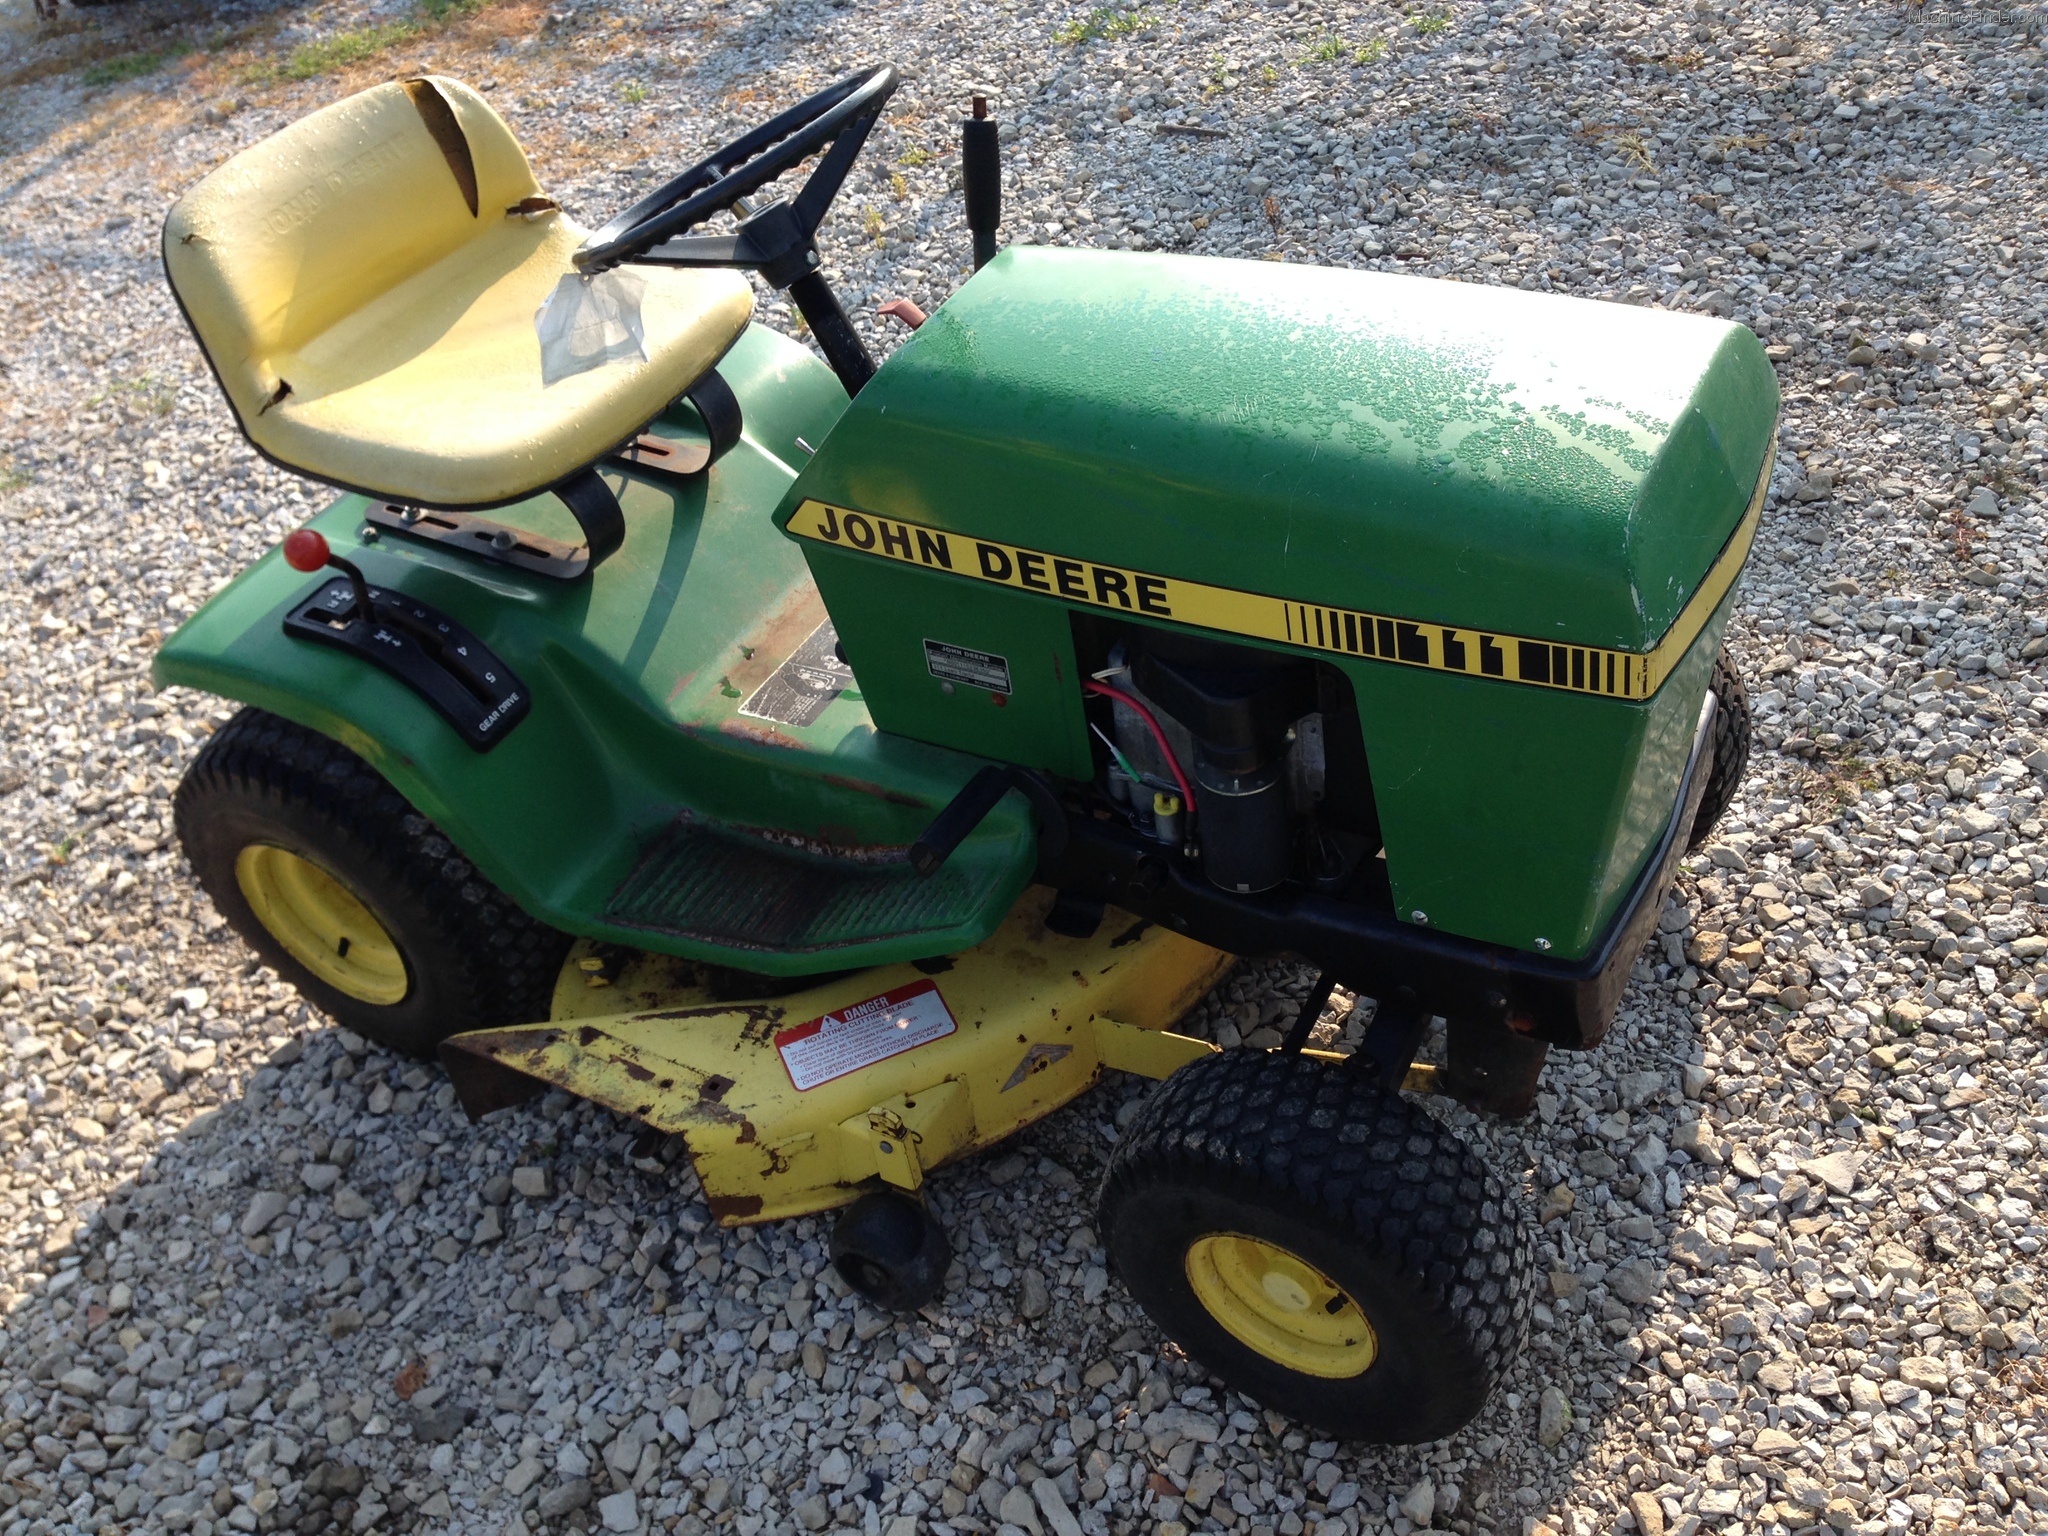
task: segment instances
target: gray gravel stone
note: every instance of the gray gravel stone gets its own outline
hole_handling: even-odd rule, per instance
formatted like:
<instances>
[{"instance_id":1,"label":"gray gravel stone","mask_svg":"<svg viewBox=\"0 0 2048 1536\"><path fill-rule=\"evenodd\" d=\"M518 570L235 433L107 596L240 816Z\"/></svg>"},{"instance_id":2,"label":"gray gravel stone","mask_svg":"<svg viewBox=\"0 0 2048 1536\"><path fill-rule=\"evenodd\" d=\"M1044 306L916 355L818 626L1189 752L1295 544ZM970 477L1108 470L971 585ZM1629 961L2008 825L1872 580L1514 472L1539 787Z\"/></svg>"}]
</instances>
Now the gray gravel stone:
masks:
<instances>
[{"instance_id":1,"label":"gray gravel stone","mask_svg":"<svg viewBox=\"0 0 2048 1536\"><path fill-rule=\"evenodd\" d=\"M1031 1493L1021 1486L1011 1486L1003 1494L994 1512L997 1519L1006 1525L1014 1526L1029 1532L1034 1536L1042 1536L1043 1529L1037 1504Z\"/></svg>"},{"instance_id":2,"label":"gray gravel stone","mask_svg":"<svg viewBox=\"0 0 2048 1536\"><path fill-rule=\"evenodd\" d=\"M1031 1496L1053 1536L1082 1536L1082 1528L1069 1508L1058 1485L1051 1478L1039 1477L1031 1482Z\"/></svg>"},{"instance_id":3,"label":"gray gravel stone","mask_svg":"<svg viewBox=\"0 0 2048 1536\"><path fill-rule=\"evenodd\" d=\"M244 1237L254 1237L262 1233L286 1211L289 1205L289 1197L279 1191L260 1191L252 1198L240 1225Z\"/></svg>"},{"instance_id":4,"label":"gray gravel stone","mask_svg":"<svg viewBox=\"0 0 2048 1536\"><path fill-rule=\"evenodd\" d=\"M587 1477L577 1476L542 1494L537 1506L543 1518L549 1520L559 1520L572 1511L586 1508L593 1500L593 1486Z\"/></svg>"}]
</instances>

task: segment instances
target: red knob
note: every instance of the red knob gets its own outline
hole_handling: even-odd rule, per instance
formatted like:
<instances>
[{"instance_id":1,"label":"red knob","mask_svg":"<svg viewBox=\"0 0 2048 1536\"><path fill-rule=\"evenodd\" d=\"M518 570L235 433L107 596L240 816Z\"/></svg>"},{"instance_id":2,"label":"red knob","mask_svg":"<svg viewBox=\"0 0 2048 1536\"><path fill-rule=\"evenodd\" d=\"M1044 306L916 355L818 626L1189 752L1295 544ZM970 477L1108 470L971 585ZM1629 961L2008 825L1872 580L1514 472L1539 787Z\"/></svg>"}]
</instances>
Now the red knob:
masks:
<instances>
[{"instance_id":1,"label":"red knob","mask_svg":"<svg viewBox=\"0 0 2048 1536\"><path fill-rule=\"evenodd\" d=\"M330 557L330 548L324 536L311 528L303 528L290 533L283 542L283 553L288 564L300 572L312 572L324 568Z\"/></svg>"}]
</instances>

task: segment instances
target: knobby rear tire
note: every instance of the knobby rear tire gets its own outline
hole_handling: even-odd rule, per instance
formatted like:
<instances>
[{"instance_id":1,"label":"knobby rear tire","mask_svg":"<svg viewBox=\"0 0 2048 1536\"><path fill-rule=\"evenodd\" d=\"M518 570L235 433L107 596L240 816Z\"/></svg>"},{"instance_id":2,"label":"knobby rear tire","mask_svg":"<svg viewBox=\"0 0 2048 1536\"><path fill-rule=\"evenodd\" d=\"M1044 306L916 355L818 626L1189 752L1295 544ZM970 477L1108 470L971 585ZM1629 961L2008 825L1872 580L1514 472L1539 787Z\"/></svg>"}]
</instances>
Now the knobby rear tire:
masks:
<instances>
[{"instance_id":1,"label":"knobby rear tire","mask_svg":"<svg viewBox=\"0 0 2048 1536\"><path fill-rule=\"evenodd\" d=\"M454 1033L546 1019L570 937L531 918L481 875L442 832L362 759L334 740L262 710L246 708L210 738L184 777L174 802L175 827L196 875L222 916L269 965L339 1024L403 1054L430 1058L441 1041ZM237 860L252 843L282 848L328 873L370 911L398 948L405 964L406 992L398 1001L380 1004L353 997L309 972L255 914L237 876Z\"/></svg>"},{"instance_id":2,"label":"knobby rear tire","mask_svg":"<svg viewBox=\"0 0 2048 1536\"><path fill-rule=\"evenodd\" d=\"M1709 778L1688 839L1688 850L1694 850L1703 845L1733 801L1746 773L1752 749L1752 713L1746 686L1725 648L1717 657L1710 686L1717 701L1717 715L1712 729Z\"/></svg>"}]
</instances>

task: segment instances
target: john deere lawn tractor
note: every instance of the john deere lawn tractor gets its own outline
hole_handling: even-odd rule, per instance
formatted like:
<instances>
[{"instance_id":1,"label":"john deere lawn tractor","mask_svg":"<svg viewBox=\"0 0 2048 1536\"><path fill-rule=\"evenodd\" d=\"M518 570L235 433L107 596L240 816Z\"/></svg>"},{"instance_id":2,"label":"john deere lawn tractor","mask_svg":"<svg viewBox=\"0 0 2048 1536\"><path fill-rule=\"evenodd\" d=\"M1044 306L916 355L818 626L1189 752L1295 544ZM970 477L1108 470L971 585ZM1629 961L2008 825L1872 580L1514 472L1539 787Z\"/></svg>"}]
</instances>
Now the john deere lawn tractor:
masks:
<instances>
[{"instance_id":1,"label":"john deere lawn tractor","mask_svg":"<svg viewBox=\"0 0 2048 1536\"><path fill-rule=\"evenodd\" d=\"M1729 802L1748 752L1745 697L1718 649L1771 464L1777 389L1751 333L1705 318L1351 270L998 244L995 123L966 122L962 163L977 270L877 366L828 286L815 237L898 78L880 67L846 79L719 150L593 234L555 203L484 98L440 76L389 82L325 108L223 164L170 211L162 246L172 289L256 451L343 494L204 606L161 650L155 676L246 704L200 751L177 797L177 827L202 885L256 952L340 1023L403 1052L440 1056L472 1116L558 1086L686 1141L713 1213L729 1226L842 1208L832 1247L840 1272L877 1304L914 1309L938 1295L951 1254L919 1194L931 1172L1049 1114L1114 1069L1164 1080L1116 1146L1095 1214L1120 1278L1163 1330L1240 1391L1342 1437L1426 1442L1468 1420L1522 1344L1531 1255L1516 1194L1426 1107L1431 1095L1511 1116L1528 1110L1546 1052L1601 1040L1678 861ZM1279 956L1321 976L1278 1049L1221 1051L1172 1027L1237 958ZM1372 1002L1362 1045L1346 1058L1309 1047L1336 984ZM757 283L788 293L822 355L750 319ZM1443 1062L1416 1066L1426 1029L1442 1019Z\"/></svg>"}]
</instances>

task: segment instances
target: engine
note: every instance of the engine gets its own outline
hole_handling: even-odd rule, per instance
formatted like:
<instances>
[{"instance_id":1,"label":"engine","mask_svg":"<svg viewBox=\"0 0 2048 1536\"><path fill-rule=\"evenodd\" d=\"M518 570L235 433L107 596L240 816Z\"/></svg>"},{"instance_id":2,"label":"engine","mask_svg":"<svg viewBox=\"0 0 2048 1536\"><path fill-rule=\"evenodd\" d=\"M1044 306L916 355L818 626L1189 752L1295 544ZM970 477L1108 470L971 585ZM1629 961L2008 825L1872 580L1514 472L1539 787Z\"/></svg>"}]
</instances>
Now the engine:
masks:
<instances>
[{"instance_id":1,"label":"engine","mask_svg":"<svg viewBox=\"0 0 2048 1536\"><path fill-rule=\"evenodd\" d=\"M1347 891L1380 849L1370 782L1349 683L1338 671L1304 659L1163 630L1131 628L1109 634L1089 689L1095 711L1109 720L1091 722L1106 759L1098 782L1108 798L1140 833L1198 863L1209 883L1240 895L1268 891L1292 879L1336 895ZM1363 894L1383 896L1383 878Z\"/></svg>"}]
</instances>

